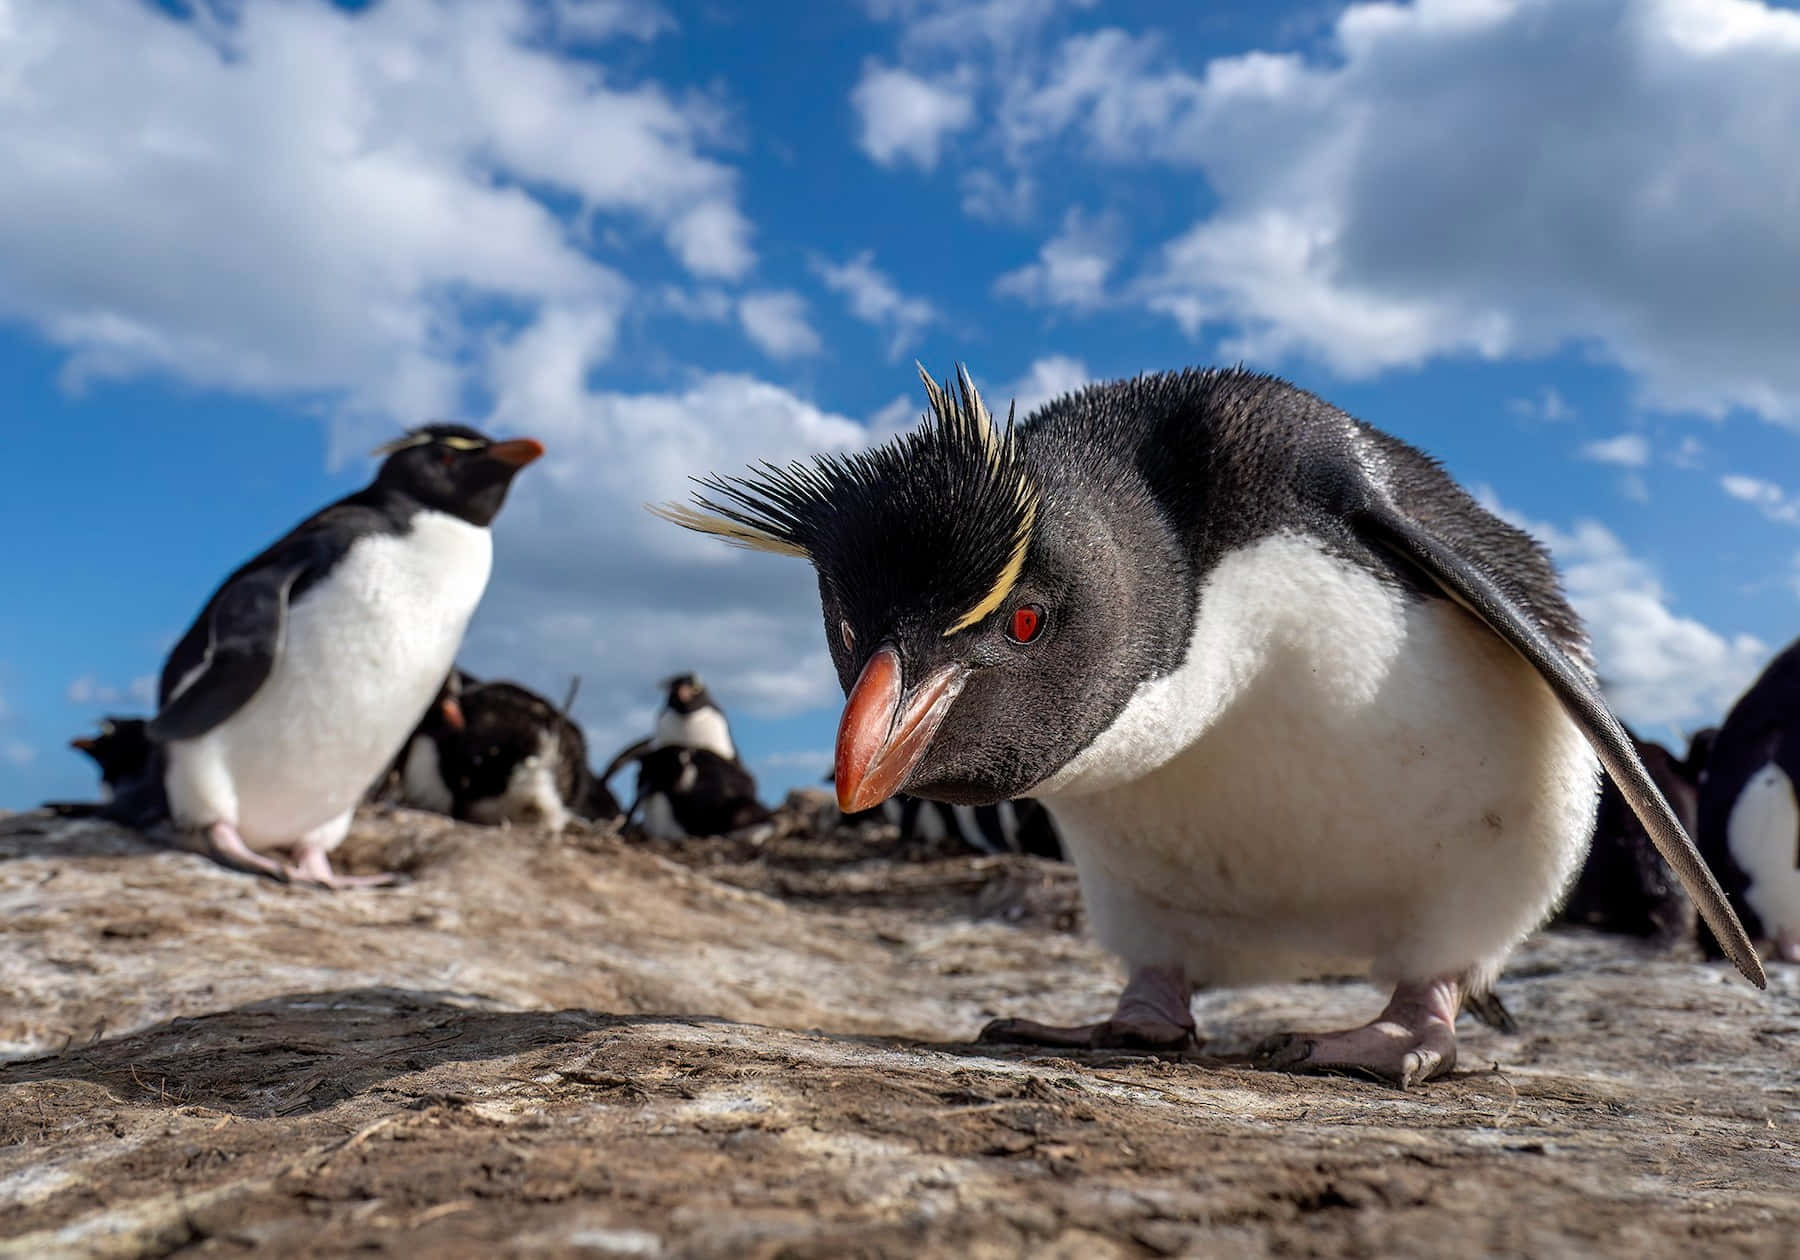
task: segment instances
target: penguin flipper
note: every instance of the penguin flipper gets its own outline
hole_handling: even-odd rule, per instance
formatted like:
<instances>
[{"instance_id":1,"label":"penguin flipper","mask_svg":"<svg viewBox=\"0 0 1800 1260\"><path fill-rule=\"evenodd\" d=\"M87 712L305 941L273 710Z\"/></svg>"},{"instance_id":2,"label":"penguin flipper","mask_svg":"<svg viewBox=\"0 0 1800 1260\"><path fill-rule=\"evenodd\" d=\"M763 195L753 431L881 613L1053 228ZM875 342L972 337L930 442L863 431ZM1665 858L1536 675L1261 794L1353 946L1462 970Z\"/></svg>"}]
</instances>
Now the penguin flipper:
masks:
<instances>
[{"instance_id":1,"label":"penguin flipper","mask_svg":"<svg viewBox=\"0 0 1800 1260\"><path fill-rule=\"evenodd\" d=\"M253 697L268 678L280 652L291 588L310 566L308 559L296 558L287 563L267 564L236 575L217 595L210 608L205 654L194 674L171 694L146 731L151 739L161 743L200 737L228 719Z\"/></svg>"},{"instance_id":2,"label":"penguin flipper","mask_svg":"<svg viewBox=\"0 0 1800 1260\"><path fill-rule=\"evenodd\" d=\"M1445 541L1387 504L1367 503L1352 514L1352 524L1364 541L1380 552L1395 557L1476 617L1534 667L1581 730L1662 855L1670 865L1732 962L1757 988L1767 987L1761 961L1718 883L1645 768L1630 740L1593 681L1544 630L1527 617L1491 577Z\"/></svg>"},{"instance_id":3,"label":"penguin flipper","mask_svg":"<svg viewBox=\"0 0 1800 1260\"><path fill-rule=\"evenodd\" d=\"M651 748L653 737L647 737L637 741L620 751L608 764L604 771L597 777L600 784L604 786L627 764L638 759Z\"/></svg>"}]
</instances>

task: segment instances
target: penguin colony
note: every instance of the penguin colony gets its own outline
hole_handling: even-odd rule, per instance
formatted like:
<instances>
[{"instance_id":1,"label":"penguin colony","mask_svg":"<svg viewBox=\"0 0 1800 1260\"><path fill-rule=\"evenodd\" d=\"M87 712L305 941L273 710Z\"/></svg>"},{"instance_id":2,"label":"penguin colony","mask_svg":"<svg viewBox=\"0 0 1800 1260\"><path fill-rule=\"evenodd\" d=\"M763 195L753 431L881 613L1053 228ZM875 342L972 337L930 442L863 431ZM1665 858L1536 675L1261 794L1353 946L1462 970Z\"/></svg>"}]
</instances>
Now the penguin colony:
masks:
<instances>
[{"instance_id":1,"label":"penguin colony","mask_svg":"<svg viewBox=\"0 0 1800 1260\"><path fill-rule=\"evenodd\" d=\"M972 848L1064 853L1075 865L1093 934L1126 963L1129 979L1109 1019L1072 1027L998 1019L982 1039L1066 1046L1188 1047L1198 1040L1189 1005L1198 988L1360 971L1390 992L1386 1008L1360 1028L1276 1037L1261 1049L1270 1068L1358 1072L1410 1086L1454 1066L1458 1011L1493 1009L1491 987L1512 948L1551 916L1676 943L1701 919L1709 947L1762 985L1760 957L1737 917L1787 961L1800 961L1800 732L1789 732L1800 645L1781 656L1717 731L1681 760L1623 730L1599 695L1585 634L1540 546L1471 500L1428 456L1279 379L1240 371L1182 371L1089 387L1000 425L962 371L953 387L924 377L929 411L920 429L865 452L704 479L693 503L652 509L681 526L813 564L828 647L845 693L832 778L845 823L897 808L905 832L936 822ZM358 803L372 795L482 823L623 819L658 837L769 827L722 710L693 674L668 679L654 731L595 775L569 705L455 667L462 636L490 576L492 523L518 473L544 453L533 438L496 441L462 425L428 425L389 444L374 482L309 518L225 579L168 657L151 719L113 718L74 744L100 766L106 799L93 812L190 845L241 871L333 889L394 881L394 874L346 876L330 866ZM638 770L635 797L623 811L606 782L629 764Z\"/></svg>"}]
</instances>

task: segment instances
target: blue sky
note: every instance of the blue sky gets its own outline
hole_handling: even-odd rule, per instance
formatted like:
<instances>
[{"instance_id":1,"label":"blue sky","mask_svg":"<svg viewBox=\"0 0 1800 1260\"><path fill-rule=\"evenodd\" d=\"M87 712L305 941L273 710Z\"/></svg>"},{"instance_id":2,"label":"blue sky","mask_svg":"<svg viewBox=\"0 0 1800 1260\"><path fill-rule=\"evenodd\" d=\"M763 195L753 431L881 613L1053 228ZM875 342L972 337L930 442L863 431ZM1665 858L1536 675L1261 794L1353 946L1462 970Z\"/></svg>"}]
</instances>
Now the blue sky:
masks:
<instances>
[{"instance_id":1,"label":"blue sky","mask_svg":"<svg viewBox=\"0 0 1800 1260\"><path fill-rule=\"evenodd\" d=\"M1800 622L1800 12L1745 0L1436 0L1407 5L1189 5L1038 0L889 0L801 6L578 0L54 4L0 0L0 405L11 472L0 512L9 547L0 617L0 809L92 792L92 771L65 743L102 713L140 711L164 653L226 570L372 471L366 451L405 425L445 416L548 443L497 524L497 572L465 646L464 665L558 694L575 673L596 761L649 727L658 676L698 668L723 700L769 797L826 770L838 699L806 567L687 536L641 511L695 473L862 444L917 418L916 357L942 376L965 359L990 397L1029 407L1087 380L1238 359L1277 372L1424 447L1554 547L1621 713L1662 739L1715 718Z\"/></svg>"}]
</instances>

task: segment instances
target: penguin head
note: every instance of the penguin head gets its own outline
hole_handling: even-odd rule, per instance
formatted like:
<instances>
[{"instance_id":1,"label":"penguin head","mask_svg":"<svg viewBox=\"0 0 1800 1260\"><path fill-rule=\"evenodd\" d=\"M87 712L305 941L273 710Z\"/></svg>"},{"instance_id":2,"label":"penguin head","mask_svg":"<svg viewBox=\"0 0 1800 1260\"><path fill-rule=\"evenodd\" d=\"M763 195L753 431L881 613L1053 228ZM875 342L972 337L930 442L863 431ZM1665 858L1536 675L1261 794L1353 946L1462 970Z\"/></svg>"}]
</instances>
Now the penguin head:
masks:
<instances>
[{"instance_id":1,"label":"penguin head","mask_svg":"<svg viewBox=\"0 0 1800 1260\"><path fill-rule=\"evenodd\" d=\"M544 453L543 445L530 437L496 442L473 429L461 425L435 424L415 429L373 452L386 457L377 475L376 484L398 489L427 507L453 515L478 526L489 525L502 506L513 476Z\"/></svg>"},{"instance_id":2,"label":"penguin head","mask_svg":"<svg viewBox=\"0 0 1800 1260\"><path fill-rule=\"evenodd\" d=\"M883 446L731 478L707 477L696 506L667 505L655 510L670 521L756 549L807 557L816 567L829 649L848 698L838 731L834 774L840 805L847 813L867 809L897 792L970 805L1018 797L1059 770L1111 722L1147 670L1144 646L1156 640L1133 624L1158 584L1154 560L1142 551L1159 543L1106 520L1107 470L1029 452L1011 421L996 425L966 372L960 370L956 390L925 378L930 411L922 427Z\"/></svg>"},{"instance_id":3,"label":"penguin head","mask_svg":"<svg viewBox=\"0 0 1800 1260\"><path fill-rule=\"evenodd\" d=\"M699 676L693 673L682 673L665 680L667 692L666 705L670 710L686 715L708 707L716 707Z\"/></svg>"},{"instance_id":4,"label":"penguin head","mask_svg":"<svg viewBox=\"0 0 1800 1260\"><path fill-rule=\"evenodd\" d=\"M151 757L152 744L148 736L146 720L139 718L105 717L100 720L97 735L78 737L70 741L70 746L88 755L100 768L103 782L113 785L142 771Z\"/></svg>"}]
</instances>

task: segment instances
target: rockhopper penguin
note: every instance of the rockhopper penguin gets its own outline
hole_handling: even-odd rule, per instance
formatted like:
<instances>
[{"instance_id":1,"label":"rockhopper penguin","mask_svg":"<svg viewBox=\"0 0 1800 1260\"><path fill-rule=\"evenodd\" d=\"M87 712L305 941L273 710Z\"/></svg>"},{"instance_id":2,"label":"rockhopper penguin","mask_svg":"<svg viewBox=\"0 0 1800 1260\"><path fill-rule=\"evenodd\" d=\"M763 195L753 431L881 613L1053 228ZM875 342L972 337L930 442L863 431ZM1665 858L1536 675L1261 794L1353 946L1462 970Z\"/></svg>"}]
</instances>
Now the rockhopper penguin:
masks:
<instances>
[{"instance_id":1,"label":"rockhopper penguin","mask_svg":"<svg viewBox=\"0 0 1800 1260\"><path fill-rule=\"evenodd\" d=\"M1800 640L1779 654L1731 709L1713 741L1700 791L1698 843L1754 936L1768 941L1776 959L1800 964L1800 762ZM1702 940L1710 951L1715 942Z\"/></svg>"},{"instance_id":2,"label":"rockhopper penguin","mask_svg":"<svg viewBox=\"0 0 1800 1260\"><path fill-rule=\"evenodd\" d=\"M125 786L146 774L153 754L153 745L147 733L148 722L145 718L108 716L101 719L97 735L72 738L70 747L84 753L96 762L101 773L103 798L109 800Z\"/></svg>"},{"instance_id":3,"label":"rockhopper penguin","mask_svg":"<svg viewBox=\"0 0 1800 1260\"><path fill-rule=\"evenodd\" d=\"M1075 1029L999 1020L985 1035L1063 1045L1189 1043L1194 988L1362 970L1393 990L1385 1011L1361 1029L1275 1038L1262 1051L1272 1068L1366 1072L1406 1085L1453 1066L1458 1005L1488 988L1513 946L1548 916L1577 869L1592 826L1601 765L1612 774L1747 976L1764 982L1755 953L1595 687L1584 634L1539 546L1477 505L1429 457L1283 381L1237 369L1160 374L1090 387L1047 404L1020 426L995 424L965 371L956 390L926 381L930 412L920 429L867 451L706 480L697 503L654 509L677 523L752 548L807 558L816 566L829 648L848 697L837 737L835 783L842 808L859 811L897 791L968 804L1032 795L1048 805L1076 867L1094 934L1128 964L1131 979L1110 1020Z\"/></svg>"},{"instance_id":4,"label":"rockhopper penguin","mask_svg":"<svg viewBox=\"0 0 1800 1260\"><path fill-rule=\"evenodd\" d=\"M210 854L226 865L274 877L332 887L391 881L391 876L346 877L333 872L327 855L343 840L358 801L396 754L443 684L490 574L491 525L517 472L544 452L532 438L496 442L465 426L431 424L379 449L386 458L371 485L321 510L226 578L172 652L161 675L158 713L148 729L163 765L154 800L120 798L113 816L141 825L164 810L179 830L201 835ZM292 864L265 855L283 847L295 851Z\"/></svg>"},{"instance_id":5,"label":"rockhopper penguin","mask_svg":"<svg viewBox=\"0 0 1800 1260\"><path fill-rule=\"evenodd\" d=\"M684 673L666 680L667 695L665 705L658 716L650 747L676 746L707 749L724 759L736 761L737 755L726 717L696 674Z\"/></svg>"}]
</instances>

